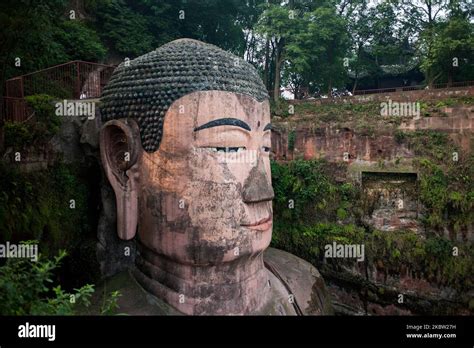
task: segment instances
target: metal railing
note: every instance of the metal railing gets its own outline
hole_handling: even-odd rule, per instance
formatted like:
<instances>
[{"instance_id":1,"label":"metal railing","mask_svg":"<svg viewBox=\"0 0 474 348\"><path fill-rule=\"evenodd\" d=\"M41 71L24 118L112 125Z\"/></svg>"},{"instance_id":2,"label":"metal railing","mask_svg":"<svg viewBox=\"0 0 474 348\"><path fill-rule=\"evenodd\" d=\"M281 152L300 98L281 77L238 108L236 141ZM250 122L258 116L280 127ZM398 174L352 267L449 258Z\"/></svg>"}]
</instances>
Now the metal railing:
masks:
<instances>
[{"instance_id":1,"label":"metal railing","mask_svg":"<svg viewBox=\"0 0 474 348\"><path fill-rule=\"evenodd\" d=\"M28 106L26 101L24 98L2 97L0 99L0 122L23 122L29 119L29 117L33 114L33 110Z\"/></svg>"},{"instance_id":2,"label":"metal railing","mask_svg":"<svg viewBox=\"0 0 474 348\"><path fill-rule=\"evenodd\" d=\"M37 94L47 94L54 97L62 99L80 99L99 98L104 87L110 78L116 66L81 61L76 60L12 78L6 81L5 86L5 97L2 97L0 107L0 119L13 122L21 122L27 119L31 112L29 111L24 97Z\"/></svg>"},{"instance_id":3,"label":"metal railing","mask_svg":"<svg viewBox=\"0 0 474 348\"><path fill-rule=\"evenodd\" d=\"M76 60L13 78L6 81L6 96L20 98L30 95L44 93L55 97L62 98L76 99L99 98L103 88L110 78L116 66L80 61Z\"/></svg>"},{"instance_id":4,"label":"metal railing","mask_svg":"<svg viewBox=\"0 0 474 348\"><path fill-rule=\"evenodd\" d=\"M463 82L442 83L438 84L434 84L430 87L426 85L421 85L401 87L397 87L378 89L358 90L354 91L354 95L361 95L374 94L387 93L402 92L406 91L423 90L443 89L456 88L463 87L474 86L474 81L461 81Z\"/></svg>"}]
</instances>

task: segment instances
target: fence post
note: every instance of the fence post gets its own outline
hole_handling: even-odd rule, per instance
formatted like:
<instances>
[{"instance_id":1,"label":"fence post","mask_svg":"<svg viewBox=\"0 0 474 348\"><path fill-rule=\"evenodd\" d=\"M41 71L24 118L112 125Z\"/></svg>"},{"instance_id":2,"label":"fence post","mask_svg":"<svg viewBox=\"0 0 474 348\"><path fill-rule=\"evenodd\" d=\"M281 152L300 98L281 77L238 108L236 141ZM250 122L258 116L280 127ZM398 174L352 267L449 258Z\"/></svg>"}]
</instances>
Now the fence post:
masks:
<instances>
[{"instance_id":1,"label":"fence post","mask_svg":"<svg viewBox=\"0 0 474 348\"><path fill-rule=\"evenodd\" d=\"M6 111L5 108L6 108L5 103L5 99L4 97L0 97L0 154L2 154L4 149L4 127Z\"/></svg>"},{"instance_id":2,"label":"fence post","mask_svg":"<svg viewBox=\"0 0 474 348\"><path fill-rule=\"evenodd\" d=\"M21 98L24 98L24 89L23 76L21 76L20 79L20 86L21 94Z\"/></svg>"},{"instance_id":3,"label":"fence post","mask_svg":"<svg viewBox=\"0 0 474 348\"><path fill-rule=\"evenodd\" d=\"M75 99L79 99L80 97L80 63L79 61L76 61L76 68L77 74L76 79L77 77L76 86L76 95L74 97Z\"/></svg>"}]
</instances>

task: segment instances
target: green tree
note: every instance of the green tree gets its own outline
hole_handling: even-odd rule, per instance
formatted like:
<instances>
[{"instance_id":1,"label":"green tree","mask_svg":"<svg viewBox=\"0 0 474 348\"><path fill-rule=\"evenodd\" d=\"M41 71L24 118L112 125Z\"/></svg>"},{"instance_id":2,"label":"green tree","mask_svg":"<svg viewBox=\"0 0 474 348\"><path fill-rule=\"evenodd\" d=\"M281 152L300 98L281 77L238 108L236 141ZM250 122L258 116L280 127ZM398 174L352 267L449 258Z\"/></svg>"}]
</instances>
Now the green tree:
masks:
<instances>
[{"instance_id":1,"label":"green tree","mask_svg":"<svg viewBox=\"0 0 474 348\"><path fill-rule=\"evenodd\" d=\"M359 78L367 76L374 70L374 66L372 56L368 53L367 49L372 36L369 7L365 1L355 2L353 6L355 10L346 10L348 6L350 6L351 1L343 1L340 7L340 13L349 12L345 15L351 44L350 50L350 54L344 58L349 58L344 62L344 66L348 68L350 76L354 79L353 92L356 90Z\"/></svg>"},{"instance_id":2,"label":"green tree","mask_svg":"<svg viewBox=\"0 0 474 348\"><path fill-rule=\"evenodd\" d=\"M347 28L345 20L336 11L335 7L322 6L315 9L311 12L304 14L300 28L288 46L288 60L292 63L292 68L297 74L301 75L306 82L311 82L316 85L320 86L330 92L335 85L339 87L345 83L346 72L344 67L343 60L349 47L349 39L346 29Z\"/></svg>"},{"instance_id":3,"label":"green tree","mask_svg":"<svg viewBox=\"0 0 474 348\"><path fill-rule=\"evenodd\" d=\"M108 1L104 1L98 4L97 13L98 31L103 41L107 43L115 52L125 57L134 57L150 51L153 47L154 38L149 32L148 22L144 16L139 13L135 12L128 6L124 0L112 0Z\"/></svg>"},{"instance_id":4,"label":"green tree","mask_svg":"<svg viewBox=\"0 0 474 348\"><path fill-rule=\"evenodd\" d=\"M76 59L94 61L101 61L105 56L106 50L100 41L94 29L83 19L70 19L67 10L68 0L21 0L17 1L5 0L0 3L0 20L2 27L0 34L0 80L2 88L6 79ZM18 57L20 65L16 65Z\"/></svg>"},{"instance_id":5,"label":"green tree","mask_svg":"<svg viewBox=\"0 0 474 348\"><path fill-rule=\"evenodd\" d=\"M429 79L431 84L438 80L447 81L448 85L451 85L454 79L472 79L474 76L473 72L474 52L474 26L466 17L460 16L453 16L446 22L438 24L437 29L433 37L430 48L424 57L421 66L423 71Z\"/></svg>"},{"instance_id":6,"label":"green tree","mask_svg":"<svg viewBox=\"0 0 474 348\"><path fill-rule=\"evenodd\" d=\"M296 20L296 15L295 10L289 8L289 6L281 6L278 4L269 4L260 17L257 31L265 37L272 50L271 56L274 64L273 98L276 102L279 98L280 94L281 68L286 56L286 47L295 31L295 28L300 22ZM267 53L266 61L270 59L270 57Z\"/></svg>"},{"instance_id":7,"label":"green tree","mask_svg":"<svg viewBox=\"0 0 474 348\"><path fill-rule=\"evenodd\" d=\"M67 0L5 0L0 3L0 21L2 29L0 31L0 89L3 90L4 80L11 77L63 62L67 59L67 55L54 37L56 24L62 19ZM15 65L18 57L20 61L20 66Z\"/></svg>"},{"instance_id":8,"label":"green tree","mask_svg":"<svg viewBox=\"0 0 474 348\"><path fill-rule=\"evenodd\" d=\"M69 60L82 60L95 62L104 60L107 51L101 42L95 30L87 26L85 22L77 19L75 20L67 20L61 23L56 30L55 37L57 41L62 47L64 52Z\"/></svg>"},{"instance_id":9,"label":"green tree","mask_svg":"<svg viewBox=\"0 0 474 348\"><path fill-rule=\"evenodd\" d=\"M448 11L450 0L416 0L412 2L402 1L401 2L393 1L394 5L401 14L399 17L402 25L410 31L417 38L418 54L421 60L432 55L433 43L438 28L438 24L443 15ZM428 84L432 85L436 79L435 74L431 69L427 68L425 63L424 75Z\"/></svg>"}]
</instances>

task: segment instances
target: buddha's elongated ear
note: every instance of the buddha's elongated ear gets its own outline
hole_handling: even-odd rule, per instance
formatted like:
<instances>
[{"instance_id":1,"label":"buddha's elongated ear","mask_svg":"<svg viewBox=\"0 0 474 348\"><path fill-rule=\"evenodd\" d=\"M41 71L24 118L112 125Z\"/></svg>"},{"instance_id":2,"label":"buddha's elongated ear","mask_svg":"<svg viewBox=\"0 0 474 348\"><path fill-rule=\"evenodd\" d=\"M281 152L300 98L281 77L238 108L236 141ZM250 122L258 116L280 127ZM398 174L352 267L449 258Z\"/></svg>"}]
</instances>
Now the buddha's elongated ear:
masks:
<instances>
[{"instance_id":1,"label":"buddha's elongated ear","mask_svg":"<svg viewBox=\"0 0 474 348\"><path fill-rule=\"evenodd\" d=\"M100 150L102 162L105 170L106 175L113 188L116 197L117 215L117 231L119 238L126 240L132 239L135 235L137 227L138 217L138 191L139 175L137 161L143 150L141 145L139 128L135 121L130 119L109 120L102 128L100 132Z\"/></svg>"}]
</instances>

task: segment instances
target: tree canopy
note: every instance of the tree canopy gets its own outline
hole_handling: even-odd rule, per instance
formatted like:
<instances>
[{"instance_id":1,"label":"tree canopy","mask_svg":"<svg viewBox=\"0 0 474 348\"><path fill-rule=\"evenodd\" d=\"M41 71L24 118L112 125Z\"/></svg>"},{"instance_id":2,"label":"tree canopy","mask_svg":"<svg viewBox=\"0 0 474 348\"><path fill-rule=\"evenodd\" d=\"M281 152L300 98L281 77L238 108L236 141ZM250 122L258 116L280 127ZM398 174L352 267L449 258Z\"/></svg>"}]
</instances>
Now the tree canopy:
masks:
<instances>
[{"instance_id":1,"label":"tree canopy","mask_svg":"<svg viewBox=\"0 0 474 348\"><path fill-rule=\"evenodd\" d=\"M3 82L8 78L76 59L116 64L126 58L132 59L174 39L188 37L211 43L245 58L259 70L270 93L277 101L283 88L288 88L299 98L318 89L329 94L333 88L382 88L384 84L447 83L474 78L473 60L474 54L472 11L468 0L388 0L382 1L342 0L114 0L5 0L0 5L0 19L2 26L0 37L0 76Z\"/></svg>"}]
</instances>

